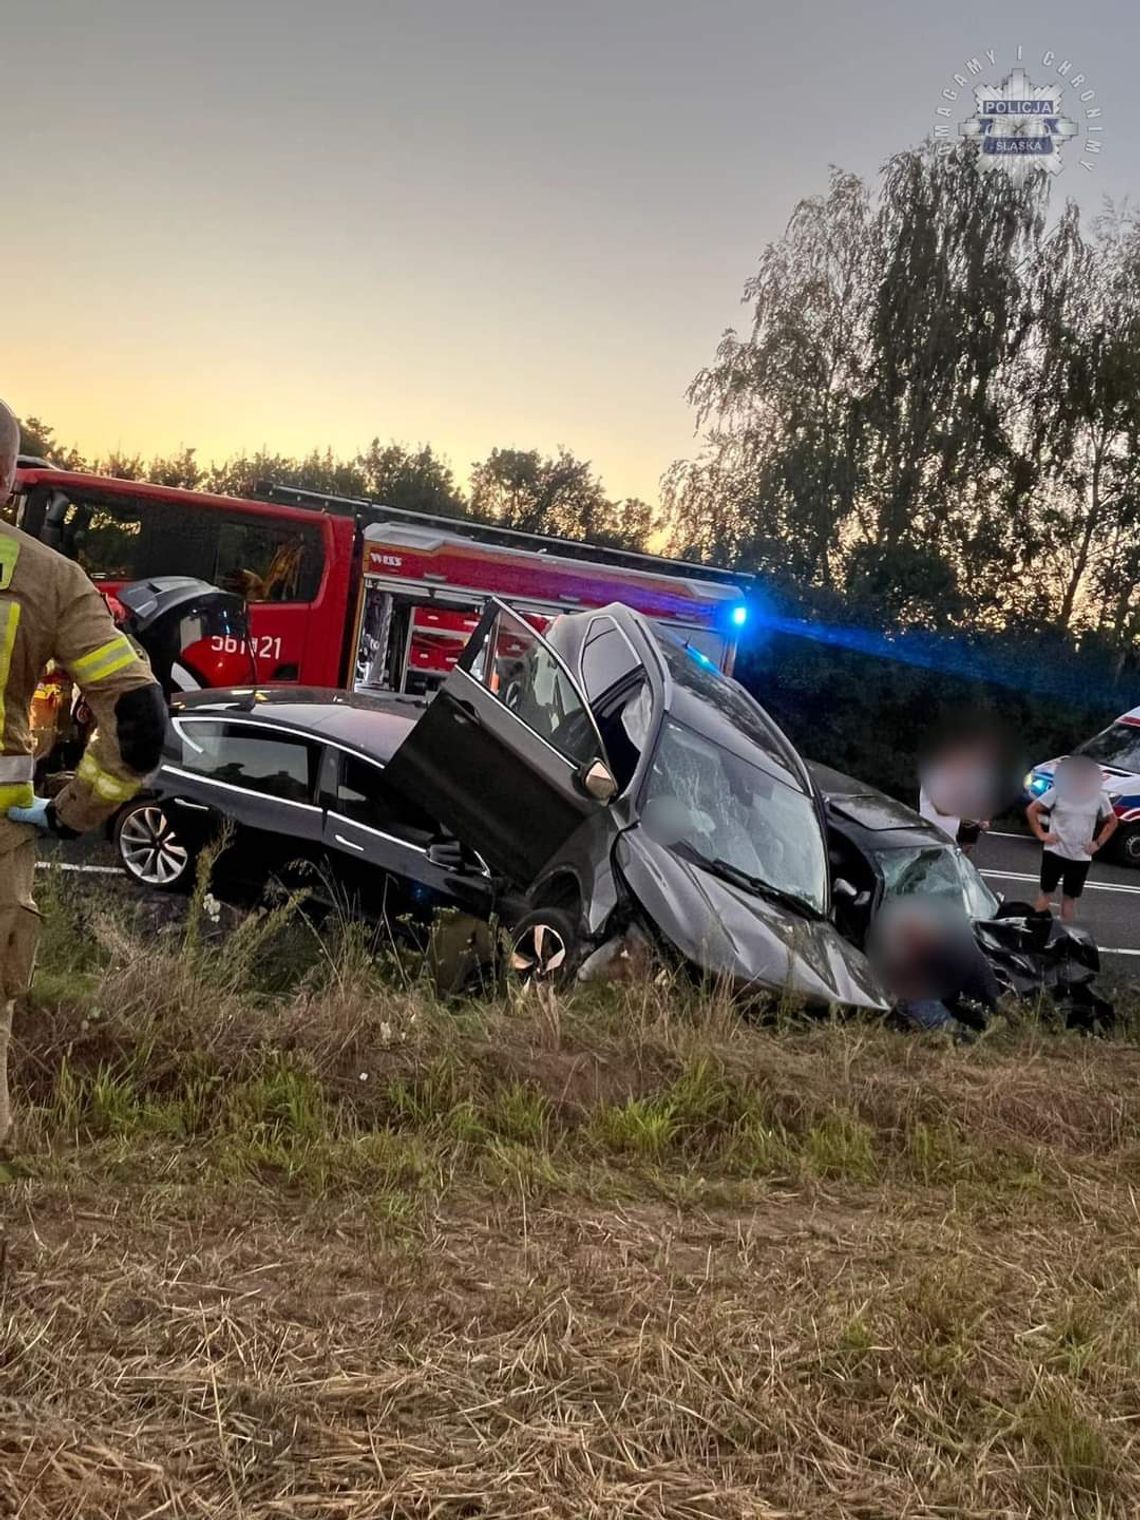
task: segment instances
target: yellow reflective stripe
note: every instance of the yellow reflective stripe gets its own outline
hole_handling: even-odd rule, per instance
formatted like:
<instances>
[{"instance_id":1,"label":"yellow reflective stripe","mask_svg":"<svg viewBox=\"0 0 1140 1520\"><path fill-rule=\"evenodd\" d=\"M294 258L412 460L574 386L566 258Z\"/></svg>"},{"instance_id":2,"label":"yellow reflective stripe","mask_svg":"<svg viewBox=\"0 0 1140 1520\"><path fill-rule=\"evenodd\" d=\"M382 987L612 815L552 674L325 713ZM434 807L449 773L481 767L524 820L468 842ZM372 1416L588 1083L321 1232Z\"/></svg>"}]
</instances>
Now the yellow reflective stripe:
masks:
<instances>
[{"instance_id":1,"label":"yellow reflective stripe","mask_svg":"<svg viewBox=\"0 0 1140 1520\"><path fill-rule=\"evenodd\" d=\"M137 657L130 643L122 635L117 635L114 639L95 650L71 662L71 672L81 685L88 685L105 679L136 661Z\"/></svg>"},{"instance_id":2,"label":"yellow reflective stripe","mask_svg":"<svg viewBox=\"0 0 1140 1520\"><path fill-rule=\"evenodd\" d=\"M142 784L140 779L123 780L100 767L91 752L87 752L80 762L77 772L78 778L88 785L100 800L115 802L128 800L138 792Z\"/></svg>"},{"instance_id":3,"label":"yellow reflective stripe","mask_svg":"<svg viewBox=\"0 0 1140 1520\"><path fill-rule=\"evenodd\" d=\"M18 541L0 535L0 590L8 590L20 555L20 545Z\"/></svg>"},{"instance_id":4,"label":"yellow reflective stripe","mask_svg":"<svg viewBox=\"0 0 1140 1520\"><path fill-rule=\"evenodd\" d=\"M34 800L34 792L31 783L22 783L11 785L0 785L0 812L12 807L26 807L31 806Z\"/></svg>"},{"instance_id":5,"label":"yellow reflective stripe","mask_svg":"<svg viewBox=\"0 0 1140 1520\"><path fill-rule=\"evenodd\" d=\"M81 684L89 685L106 679L136 662L137 658L133 650L129 648L110 664L101 668L93 675L89 675Z\"/></svg>"},{"instance_id":6,"label":"yellow reflective stripe","mask_svg":"<svg viewBox=\"0 0 1140 1520\"><path fill-rule=\"evenodd\" d=\"M10 674L11 661L21 614L20 602L9 601L0 615L0 740L4 733L6 718L6 692Z\"/></svg>"}]
</instances>

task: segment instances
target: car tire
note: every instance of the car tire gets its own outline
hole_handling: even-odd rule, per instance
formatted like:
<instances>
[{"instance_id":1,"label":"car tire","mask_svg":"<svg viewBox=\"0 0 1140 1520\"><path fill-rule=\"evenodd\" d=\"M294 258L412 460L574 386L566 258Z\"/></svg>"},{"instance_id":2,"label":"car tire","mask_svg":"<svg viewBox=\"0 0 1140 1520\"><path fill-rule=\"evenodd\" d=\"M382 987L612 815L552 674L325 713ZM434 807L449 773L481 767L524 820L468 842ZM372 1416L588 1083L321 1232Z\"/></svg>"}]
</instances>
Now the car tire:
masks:
<instances>
[{"instance_id":1,"label":"car tire","mask_svg":"<svg viewBox=\"0 0 1140 1520\"><path fill-rule=\"evenodd\" d=\"M162 804L153 798L135 800L120 811L115 823L114 840L120 863L130 878L137 883L155 890L171 892L188 891L195 880L195 852L180 840Z\"/></svg>"},{"instance_id":2,"label":"car tire","mask_svg":"<svg viewBox=\"0 0 1140 1520\"><path fill-rule=\"evenodd\" d=\"M581 940L576 918L564 909L554 907L528 911L511 930L508 963L511 976L527 985L542 984L560 986L572 981L581 959Z\"/></svg>"},{"instance_id":3,"label":"car tire","mask_svg":"<svg viewBox=\"0 0 1140 1520\"><path fill-rule=\"evenodd\" d=\"M1136 868L1140 868L1140 825L1132 825L1120 830L1116 838L1113 842L1115 846L1114 852L1123 864Z\"/></svg>"}]
</instances>

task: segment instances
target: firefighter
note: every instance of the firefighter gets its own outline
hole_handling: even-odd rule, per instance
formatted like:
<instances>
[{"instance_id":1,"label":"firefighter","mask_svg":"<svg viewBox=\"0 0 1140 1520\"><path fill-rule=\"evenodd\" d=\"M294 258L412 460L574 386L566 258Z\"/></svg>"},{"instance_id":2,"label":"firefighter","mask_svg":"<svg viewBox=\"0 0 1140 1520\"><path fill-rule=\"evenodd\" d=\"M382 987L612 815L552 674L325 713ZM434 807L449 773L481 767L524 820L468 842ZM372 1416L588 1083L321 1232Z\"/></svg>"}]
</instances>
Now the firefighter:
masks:
<instances>
[{"instance_id":1,"label":"firefighter","mask_svg":"<svg viewBox=\"0 0 1140 1520\"><path fill-rule=\"evenodd\" d=\"M117 629L99 592L78 565L0 520L0 1147L7 1142L11 1124L7 1077L8 1050L14 1002L30 984L39 925L32 892L38 831L70 839L104 820L133 795L159 761L167 713L160 688L126 637ZM38 682L52 660L81 688L98 724L74 777L53 801L34 796L34 745L29 713ZM12 412L0 401L0 505L11 494L20 433Z\"/></svg>"}]
</instances>

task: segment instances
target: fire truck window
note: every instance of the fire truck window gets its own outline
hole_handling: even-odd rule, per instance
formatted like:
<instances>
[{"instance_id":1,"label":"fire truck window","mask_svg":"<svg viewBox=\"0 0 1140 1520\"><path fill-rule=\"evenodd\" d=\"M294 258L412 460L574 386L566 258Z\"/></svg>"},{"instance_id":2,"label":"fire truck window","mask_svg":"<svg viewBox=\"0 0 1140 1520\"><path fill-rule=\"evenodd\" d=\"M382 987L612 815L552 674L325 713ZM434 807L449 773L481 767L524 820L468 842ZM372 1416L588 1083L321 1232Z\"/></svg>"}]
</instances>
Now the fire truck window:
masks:
<instances>
[{"instance_id":1,"label":"fire truck window","mask_svg":"<svg viewBox=\"0 0 1140 1520\"><path fill-rule=\"evenodd\" d=\"M319 587L322 570L321 538L316 528L249 521L227 521L220 526L214 580L221 588L235 592L251 603L312 602Z\"/></svg>"},{"instance_id":2,"label":"fire truck window","mask_svg":"<svg viewBox=\"0 0 1140 1520\"><path fill-rule=\"evenodd\" d=\"M200 777L280 799L305 802L311 801L317 756L317 747L295 737L218 722L184 722L178 725L182 741L181 768Z\"/></svg>"},{"instance_id":3,"label":"fire truck window","mask_svg":"<svg viewBox=\"0 0 1140 1520\"><path fill-rule=\"evenodd\" d=\"M592 703L628 676L639 666L639 660L614 623L608 619L596 619L590 626L581 657L582 682L587 699Z\"/></svg>"},{"instance_id":4,"label":"fire truck window","mask_svg":"<svg viewBox=\"0 0 1140 1520\"><path fill-rule=\"evenodd\" d=\"M392 798L385 784L381 767L345 754L342 758L336 801L337 811L350 820L364 826L426 847L432 835L430 820L417 818L410 820L408 807Z\"/></svg>"},{"instance_id":5,"label":"fire truck window","mask_svg":"<svg viewBox=\"0 0 1140 1520\"><path fill-rule=\"evenodd\" d=\"M58 546L65 555L79 563L94 581L128 581L141 578L148 573L144 561L143 517L141 508L132 502L102 504L68 501L57 519Z\"/></svg>"}]
</instances>

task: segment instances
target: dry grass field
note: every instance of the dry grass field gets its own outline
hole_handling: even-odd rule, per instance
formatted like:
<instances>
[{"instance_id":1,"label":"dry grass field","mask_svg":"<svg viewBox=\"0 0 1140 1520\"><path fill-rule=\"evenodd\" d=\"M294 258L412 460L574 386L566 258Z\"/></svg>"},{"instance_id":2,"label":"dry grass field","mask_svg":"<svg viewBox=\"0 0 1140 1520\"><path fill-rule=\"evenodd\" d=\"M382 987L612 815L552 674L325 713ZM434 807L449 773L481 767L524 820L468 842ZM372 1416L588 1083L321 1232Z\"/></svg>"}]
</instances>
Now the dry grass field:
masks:
<instances>
[{"instance_id":1,"label":"dry grass field","mask_svg":"<svg viewBox=\"0 0 1140 1520\"><path fill-rule=\"evenodd\" d=\"M862 1024L810 1026L779 1010L767 1026L742 1021L726 1002L679 987L604 988L562 999L516 996L439 1006L404 959L375 964L349 929L319 937L286 909L212 940L199 910L168 926L62 880L45 892L50 920L35 997L18 1024L14 1069L21 1133L0 1187L0 1514L30 1520L172 1517L343 1520L389 1517L813 1517L1135 1516L1140 1513L1140 1056L1127 1025L1114 1041L1079 1040L1026 1010L968 1049Z\"/></svg>"}]
</instances>

